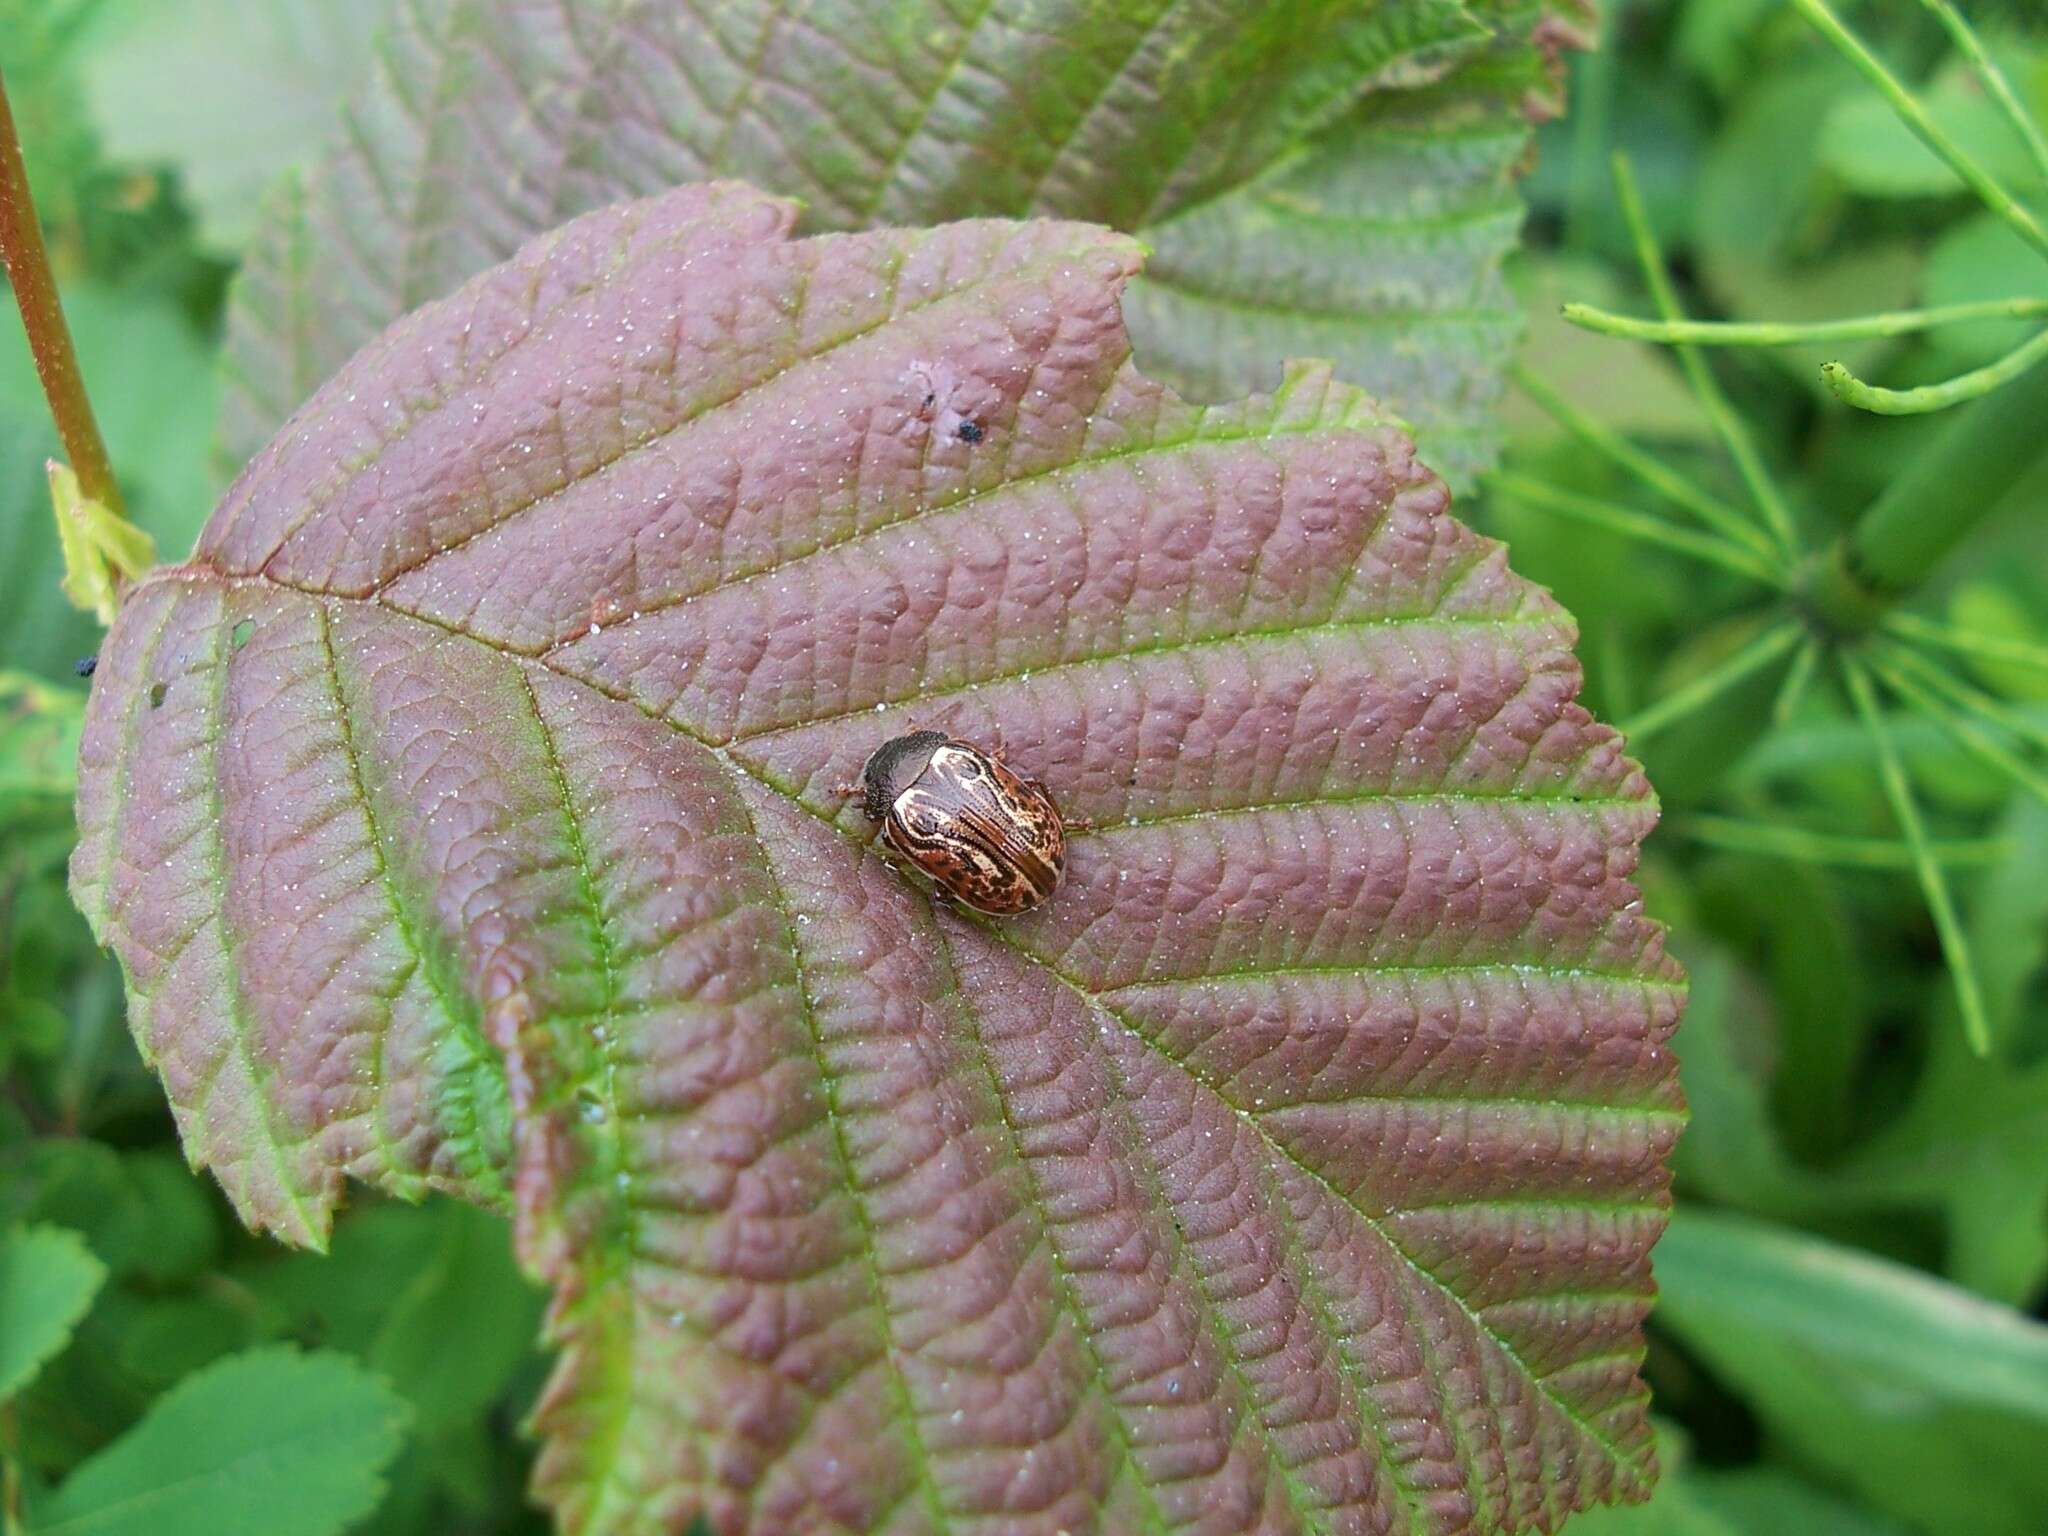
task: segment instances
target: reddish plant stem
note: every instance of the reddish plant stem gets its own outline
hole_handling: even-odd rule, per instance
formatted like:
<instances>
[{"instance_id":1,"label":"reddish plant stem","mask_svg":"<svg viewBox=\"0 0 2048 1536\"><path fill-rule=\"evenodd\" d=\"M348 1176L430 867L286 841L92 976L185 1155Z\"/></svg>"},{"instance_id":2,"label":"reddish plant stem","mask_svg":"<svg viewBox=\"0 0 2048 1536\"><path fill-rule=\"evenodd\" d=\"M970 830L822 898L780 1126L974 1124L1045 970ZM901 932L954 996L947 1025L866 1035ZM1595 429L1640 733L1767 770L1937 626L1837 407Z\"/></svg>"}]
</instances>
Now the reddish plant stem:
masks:
<instances>
[{"instance_id":1,"label":"reddish plant stem","mask_svg":"<svg viewBox=\"0 0 2048 1536\"><path fill-rule=\"evenodd\" d=\"M66 455L85 493L119 516L123 510L117 482L86 393L48 259L6 93L4 78L0 78L0 251L25 328L34 362Z\"/></svg>"}]
</instances>

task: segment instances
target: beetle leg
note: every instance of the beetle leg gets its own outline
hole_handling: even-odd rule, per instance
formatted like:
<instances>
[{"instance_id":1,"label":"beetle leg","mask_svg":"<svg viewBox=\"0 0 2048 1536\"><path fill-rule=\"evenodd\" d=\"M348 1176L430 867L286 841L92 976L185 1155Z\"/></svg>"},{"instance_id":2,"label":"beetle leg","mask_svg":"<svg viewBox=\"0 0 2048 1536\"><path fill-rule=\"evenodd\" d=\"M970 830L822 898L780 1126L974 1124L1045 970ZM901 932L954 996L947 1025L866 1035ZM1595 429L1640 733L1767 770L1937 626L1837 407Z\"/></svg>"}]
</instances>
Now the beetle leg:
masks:
<instances>
[{"instance_id":1,"label":"beetle leg","mask_svg":"<svg viewBox=\"0 0 2048 1536\"><path fill-rule=\"evenodd\" d=\"M842 798L850 798L863 793L862 787L855 783L841 782L833 785L833 793Z\"/></svg>"},{"instance_id":2,"label":"beetle leg","mask_svg":"<svg viewBox=\"0 0 2048 1536\"><path fill-rule=\"evenodd\" d=\"M998 764L1005 763L1007 749L1001 727L997 725L992 727L989 734L990 745L988 751L989 757Z\"/></svg>"},{"instance_id":3,"label":"beetle leg","mask_svg":"<svg viewBox=\"0 0 2048 1536\"><path fill-rule=\"evenodd\" d=\"M1090 818L1083 816L1072 816L1062 814L1061 821L1064 829L1071 832L1084 832L1094 830L1096 823Z\"/></svg>"}]
</instances>

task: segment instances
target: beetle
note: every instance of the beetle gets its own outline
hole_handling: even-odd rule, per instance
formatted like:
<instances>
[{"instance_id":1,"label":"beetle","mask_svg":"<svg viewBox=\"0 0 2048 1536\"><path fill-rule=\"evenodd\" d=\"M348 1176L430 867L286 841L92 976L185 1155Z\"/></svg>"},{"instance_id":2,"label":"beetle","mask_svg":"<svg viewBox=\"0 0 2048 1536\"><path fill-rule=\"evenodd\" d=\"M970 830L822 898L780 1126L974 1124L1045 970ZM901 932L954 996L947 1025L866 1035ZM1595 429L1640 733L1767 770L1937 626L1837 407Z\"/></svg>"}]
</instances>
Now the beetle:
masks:
<instances>
[{"instance_id":1,"label":"beetle","mask_svg":"<svg viewBox=\"0 0 2048 1536\"><path fill-rule=\"evenodd\" d=\"M1063 818L1045 785L1019 776L1006 765L1000 744L990 751L937 730L916 730L884 742L867 758L858 786L842 786L843 793L860 795L865 815L879 826L883 844L931 882L937 897L994 916L1018 916L1050 898L1064 873L1067 829L1087 826L1083 820Z\"/></svg>"}]
</instances>

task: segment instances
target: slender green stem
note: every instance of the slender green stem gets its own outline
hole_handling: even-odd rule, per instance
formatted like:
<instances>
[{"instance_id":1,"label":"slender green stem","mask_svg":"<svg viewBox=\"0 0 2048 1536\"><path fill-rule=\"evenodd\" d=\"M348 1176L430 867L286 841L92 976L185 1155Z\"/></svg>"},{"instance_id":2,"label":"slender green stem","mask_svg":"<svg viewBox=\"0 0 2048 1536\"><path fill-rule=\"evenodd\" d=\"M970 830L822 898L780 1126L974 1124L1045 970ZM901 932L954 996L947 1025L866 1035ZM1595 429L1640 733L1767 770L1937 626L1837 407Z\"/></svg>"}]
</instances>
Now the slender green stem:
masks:
<instances>
[{"instance_id":1,"label":"slender green stem","mask_svg":"<svg viewBox=\"0 0 2048 1536\"><path fill-rule=\"evenodd\" d=\"M1786 725L1795 715L1811 686L1824 648L1819 637L1809 633L1800 644L1773 703L1771 719L1775 726Z\"/></svg>"},{"instance_id":2,"label":"slender green stem","mask_svg":"<svg viewBox=\"0 0 2048 1536\"><path fill-rule=\"evenodd\" d=\"M1825 833L1797 827L1708 814L1694 814L1674 820L1672 830L1699 843L1733 852L1755 854L1802 863L1877 869L1913 869L1914 851L1902 842ZM1930 843L1932 853L1943 864L1988 864L2009 856L2013 845L2006 839L1943 840Z\"/></svg>"},{"instance_id":3,"label":"slender green stem","mask_svg":"<svg viewBox=\"0 0 2048 1536\"><path fill-rule=\"evenodd\" d=\"M2016 785L2048 806L2048 778L2025 763L2020 757L1967 714L1937 696L1879 655L1870 659L1871 668L1888 689L1910 707L1935 720L1966 751L2011 780Z\"/></svg>"},{"instance_id":4,"label":"slender green stem","mask_svg":"<svg viewBox=\"0 0 2048 1536\"><path fill-rule=\"evenodd\" d=\"M1791 0L1796 9L1883 94L1900 120L1974 191L1986 207L2044 255L2048 255L2048 232L2023 205L1936 123L1916 96L1846 28L1824 0Z\"/></svg>"},{"instance_id":5,"label":"slender green stem","mask_svg":"<svg viewBox=\"0 0 2048 1536\"><path fill-rule=\"evenodd\" d=\"M1926 414L1982 397L2038 365L2048 354L2048 329L2044 329L1994 362L1939 383L1900 390L1870 385L1853 375L1843 363L1830 361L1822 366L1823 381L1835 395L1849 405L1878 414L1891 415Z\"/></svg>"},{"instance_id":6,"label":"slender green stem","mask_svg":"<svg viewBox=\"0 0 2048 1536\"><path fill-rule=\"evenodd\" d=\"M2009 735L2044 752L2048 752L2048 728L1956 677L1909 647L1890 642L1885 653L1895 667L1903 669L1923 686L1949 702L1953 708L1988 722Z\"/></svg>"},{"instance_id":7,"label":"slender green stem","mask_svg":"<svg viewBox=\"0 0 2048 1536\"><path fill-rule=\"evenodd\" d=\"M1978 659L2021 666L2048 672L2048 648L2020 640L1956 629L1908 612L1888 613L1882 627L1900 638L1934 646Z\"/></svg>"},{"instance_id":8,"label":"slender green stem","mask_svg":"<svg viewBox=\"0 0 2048 1536\"><path fill-rule=\"evenodd\" d=\"M1581 303L1565 303L1561 314L1566 321L1598 333L1642 341L1717 346L1775 346L1894 337L1948 325L1988 319L2048 317L2048 297L2021 297L1970 302L1922 309L1884 312L1822 322L1760 322L1666 321L1623 315Z\"/></svg>"},{"instance_id":9,"label":"slender green stem","mask_svg":"<svg viewBox=\"0 0 2048 1536\"><path fill-rule=\"evenodd\" d=\"M1638 743L1705 705L1752 674L1770 665L1796 645L1803 631L1789 619L1770 626L1748 644L1706 672L1622 724L1621 731L1632 743Z\"/></svg>"},{"instance_id":10,"label":"slender green stem","mask_svg":"<svg viewBox=\"0 0 2048 1536\"><path fill-rule=\"evenodd\" d=\"M1989 93L2028 148L2038 174L2048 181L2048 137L2021 102L2004 74L1983 46L1981 39L1949 0L1922 0L1923 4L1936 16L1960 52L1968 59Z\"/></svg>"},{"instance_id":11,"label":"slender green stem","mask_svg":"<svg viewBox=\"0 0 2048 1536\"><path fill-rule=\"evenodd\" d=\"M1517 364L1510 371L1511 378L1532 400L1578 440L1722 534L1767 559L1777 559L1779 552L1766 535L1738 510L1718 500L1575 405L1544 380Z\"/></svg>"},{"instance_id":12,"label":"slender green stem","mask_svg":"<svg viewBox=\"0 0 2048 1536\"><path fill-rule=\"evenodd\" d=\"M1870 680L1860 662L1853 655L1843 654L1843 673L1852 699L1876 750L1881 781L1914 859L1914 866L1950 970L1967 1040L1977 1056L1989 1056L1991 1047L1988 1017L1974 972L1966 936L1952 900L1947 882L1934 853Z\"/></svg>"},{"instance_id":13,"label":"slender green stem","mask_svg":"<svg viewBox=\"0 0 2048 1536\"><path fill-rule=\"evenodd\" d=\"M47 255L5 89L4 77L0 77L0 250L28 338L30 350L64 450L86 494L118 516L124 512L117 482L86 391Z\"/></svg>"},{"instance_id":14,"label":"slender green stem","mask_svg":"<svg viewBox=\"0 0 2048 1536\"><path fill-rule=\"evenodd\" d=\"M1853 634L1871 629L1900 598L1916 589L1952 548L1997 505L2006 492L2048 453L2048 362L2028 370L2008 385L1956 412L1951 424L1892 480L1851 529L1810 564L1801 587L1811 613L1838 632Z\"/></svg>"},{"instance_id":15,"label":"slender green stem","mask_svg":"<svg viewBox=\"0 0 2048 1536\"><path fill-rule=\"evenodd\" d=\"M1607 529L1623 536L1651 542L1785 591L1789 584L1787 577L1770 563L1747 549L1716 537L1671 524L1636 510L1587 496L1510 472L1495 472L1486 483L1494 489L1538 509Z\"/></svg>"},{"instance_id":16,"label":"slender green stem","mask_svg":"<svg viewBox=\"0 0 2048 1536\"><path fill-rule=\"evenodd\" d=\"M1799 545L1789 510L1742 424L1697 349L1688 344L1677 344L1676 350L1681 366L1701 406L1731 457L1779 546L1788 554ZM1612 162L1620 204L1653 300L1665 321L1684 319L1627 157L1617 152Z\"/></svg>"}]
</instances>

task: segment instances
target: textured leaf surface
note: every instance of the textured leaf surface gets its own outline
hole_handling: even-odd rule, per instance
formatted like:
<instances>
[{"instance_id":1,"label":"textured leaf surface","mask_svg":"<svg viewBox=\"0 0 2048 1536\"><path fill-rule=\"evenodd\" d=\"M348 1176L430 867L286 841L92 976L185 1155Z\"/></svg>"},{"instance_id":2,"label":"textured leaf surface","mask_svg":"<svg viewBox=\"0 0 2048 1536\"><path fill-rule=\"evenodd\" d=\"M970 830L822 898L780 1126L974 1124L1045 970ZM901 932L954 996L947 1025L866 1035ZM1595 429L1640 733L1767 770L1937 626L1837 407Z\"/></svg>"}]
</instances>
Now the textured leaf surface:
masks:
<instances>
[{"instance_id":1,"label":"textured leaf surface","mask_svg":"<svg viewBox=\"0 0 2048 1536\"><path fill-rule=\"evenodd\" d=\"M1615 736L1579 708L1570 619L1446 513L1446 491L1365 397L1300 367L1275 396L1201 410L1136 371L1117 308L1137 247L1090 225L993 222L791 240L791 207L727 183L588 215L391 331L321 392L229 492L192 560L137 589L107 644L87 719L74 890L129 972L135 1029L164 1077L186 1138L253 1224L317 1243L346 1176L511 1205L525 1262L552 1285L561 1362L540 1410L543 1488L572 1532L680 1532L700 1509L720 1531L1482 1531L1555 1525L1577 1503L1645 1492L1653 1464L1636 1362L1680 1101L1667 1042L1683 994L1629 879L1655 806ZM1067 884L1044 910L1000 926L940 913L866 846L870 829L836 791L879 741L914 724L991 740L1099 829L1074 840Z\"/></svg>"},{"instance_id":2,"label":"textured leaf surface","mask_svg":"<svg viewBox=\"0 0 2048 1536\"><path fill-rule=\"evenodd\" d=\"M398 8L373 86L321 163L284 193L251 251L233 303L224 447L237 466L348 356L385 325L578 211L711 175L735 175L805 201L814 227L846 229L993 214L1088 218L1140 233L1157 253L1129 311L1143 360L1164 379L1212 398L1272 387L1284 357L1325 356L1420 428L1427 461L1458 481L1491 461L1500 373L1520 326L1498 271L1520 228L1513 173L1528 152L1529 116L1551 107L1553 53L1580 30L1582 7L1515 0L1287 0L1280 4L1007 0L900 5L588 0L421 0Z\"/></svg>"},{"instance_id":3,"label":"textured leaf surface","mask_svg":"<svg viewBox=\"0 0 2048 1536\"><path fill-rule=\"evenodd\" d=\"M406 1407L391 1389L345 1356L270 1349L239 1354L190 1377L154 1404L139 1425L80 1467L30 1520L34 1536L333 1536L374 1509L383 1492L381 1473L399 1448Z\"/></svg>"},{"instance_id":4,"label":"textured leaf surface","mask_svg":"<svg viewBox=\"0 0 2048 1536\"><path fill-rule=\"evenodd\" d=\"M34 1226L0 1234L0 1402L4 1402L32 1380L44 1363L63 1349L105 1278L105 1269L76 1234L57 1227Z\"/></svg>"}]
</instances>

